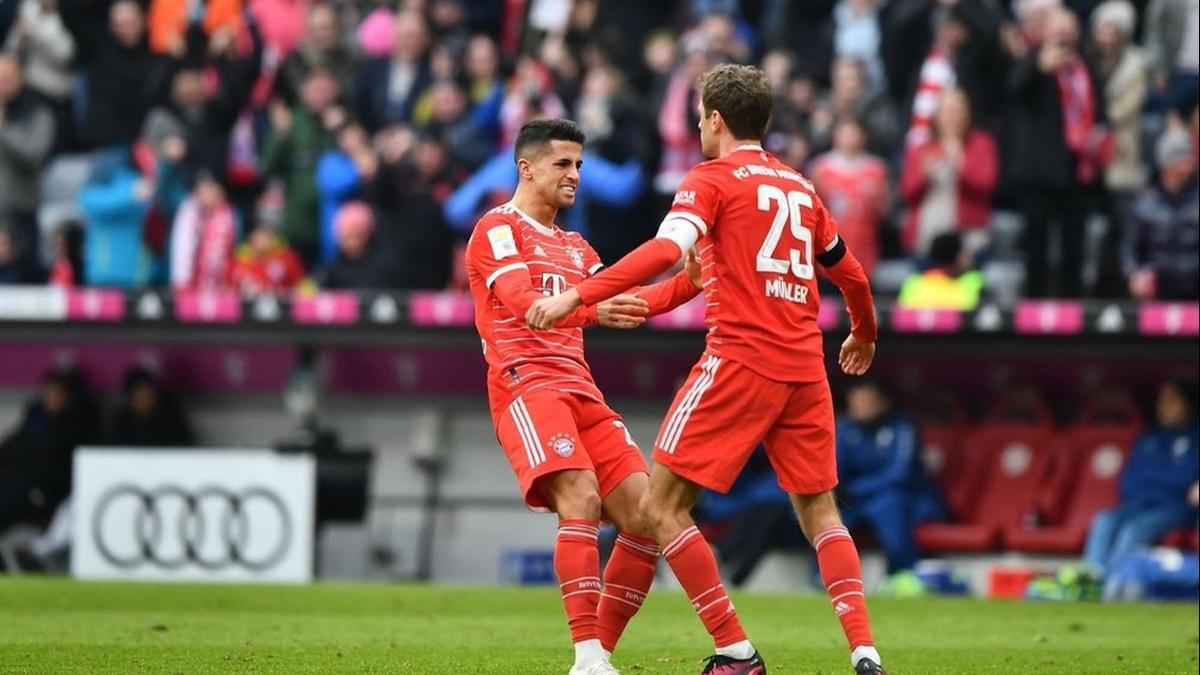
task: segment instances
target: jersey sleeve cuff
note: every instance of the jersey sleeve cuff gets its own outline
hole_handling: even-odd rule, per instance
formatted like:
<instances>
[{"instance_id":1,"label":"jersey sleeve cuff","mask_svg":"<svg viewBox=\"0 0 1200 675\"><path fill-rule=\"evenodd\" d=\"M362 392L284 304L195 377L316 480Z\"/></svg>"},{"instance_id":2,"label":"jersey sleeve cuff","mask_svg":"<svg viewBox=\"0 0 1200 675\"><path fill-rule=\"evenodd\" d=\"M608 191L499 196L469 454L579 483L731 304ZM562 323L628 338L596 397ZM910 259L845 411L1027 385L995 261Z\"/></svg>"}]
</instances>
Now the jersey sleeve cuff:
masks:
<instances>
[{"instance_id":1,"label":"jersey sleeve cuff","mask_svg":"<svg viewBox=\"0 0 1200 675\"><path fill-rule=\"evenodd\" d=\"M520 269L529 270L526 264L522 262L508 264L496 269L488 276L485 282L485 286L490 289L496 280L501 276L507 273Z\"/></svg>"}]
</instances>

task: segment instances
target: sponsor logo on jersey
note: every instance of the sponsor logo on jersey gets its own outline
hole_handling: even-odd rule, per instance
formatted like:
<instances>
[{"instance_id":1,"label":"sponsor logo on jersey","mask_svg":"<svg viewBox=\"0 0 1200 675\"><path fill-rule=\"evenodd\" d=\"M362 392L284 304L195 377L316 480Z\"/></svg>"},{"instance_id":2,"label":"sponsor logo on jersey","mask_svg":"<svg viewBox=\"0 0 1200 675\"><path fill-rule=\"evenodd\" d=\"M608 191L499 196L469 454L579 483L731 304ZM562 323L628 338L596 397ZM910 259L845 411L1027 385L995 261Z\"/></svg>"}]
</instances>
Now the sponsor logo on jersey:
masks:
<instances>
[{"instance_id":1,"label":"sponsor logo on jersey","mask_svg":"<svg viewBox=\"0 0 1200 675\"><path fill-rule=\"evenodd\" d=\"M490 228L487 232L488 237L491 245L494 258L501 259L511 256L516 256L518 253L517 247L511 226L507 225L501 225Z\"/></svg>"},{"instance_id":2,"label":"sponsor logo on jersey","mask_svg":"<svg viewBox=\"0 0 1200 675\"><path fill-rule=\"evenodd\" d=\"M694 205L696 200L696 191L678 191L675 195L673 205Z\"/></svg>"},{"instance_id":3,"label":"sponsor logo on jersey","mask_svg":"<svg viewBox=\"0 0 1200 675\"><path fill-rule=\"evenodd\" d=\"M567 458L573 455L575 448L575 443L569 435L564 433L555 435L549 439L548 444L557 455L563 458Z\"/></svg>"}]
</instances>

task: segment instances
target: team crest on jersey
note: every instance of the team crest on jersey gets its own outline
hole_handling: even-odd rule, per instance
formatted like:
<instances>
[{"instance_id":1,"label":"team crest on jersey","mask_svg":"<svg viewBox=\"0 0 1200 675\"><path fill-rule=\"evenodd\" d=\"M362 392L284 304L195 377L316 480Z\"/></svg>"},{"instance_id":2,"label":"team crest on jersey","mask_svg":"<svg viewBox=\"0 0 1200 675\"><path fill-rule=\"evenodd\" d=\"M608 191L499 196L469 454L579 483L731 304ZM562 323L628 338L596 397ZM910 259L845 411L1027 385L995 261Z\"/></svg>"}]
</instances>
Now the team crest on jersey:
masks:
<instances>
[{"instance_id":1,"label":"team crest on jersey","mask_svg":"<svg viewBox=\"0 0 1200 675\"><path fill-rule=\"evenodd\" d=\"M580 250L575 248L569 248L568 251L572 261L578 268L582 269L584 266L583 256Z\"/></svg>"},{"instance_id":2,"label":"team crest on jersey","mask_svg":"<svg viewBox=\"0 0 1200 675\"><path fill-rule=\"evenodd\" d=\"M567 458L573 455L575 448L575 443L569 435L564 433L560 433L550 438L548 444L557 455L563 458Z\"/></svg>"}]
</instances>

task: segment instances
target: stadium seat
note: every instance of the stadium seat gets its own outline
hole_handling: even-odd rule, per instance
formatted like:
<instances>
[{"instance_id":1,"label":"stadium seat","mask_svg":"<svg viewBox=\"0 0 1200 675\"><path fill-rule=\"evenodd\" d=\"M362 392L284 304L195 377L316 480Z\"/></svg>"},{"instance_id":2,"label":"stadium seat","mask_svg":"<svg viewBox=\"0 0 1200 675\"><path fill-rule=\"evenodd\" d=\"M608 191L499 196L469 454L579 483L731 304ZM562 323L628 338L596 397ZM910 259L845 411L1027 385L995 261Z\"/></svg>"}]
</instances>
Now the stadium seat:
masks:
<instances>
[{"instance_id":1,"label":"stadium seat","mask_svg":"<svg viewBox=\"0 0 1200 675\"><path fill-rule=\"evenodd\" d=\"M1089 526L1096 513L1116 502L1119 476L1137 431L1130 427L1110 425L1074 427L1064 434L1063 460L1047 481L1039 511L1048 525L1027 528L1022 522L1011 525L1004 532L1005 548L1029 553L1076 554L1081 550ZM1058 498L1058 506L1050 502L1052 498Z\"/></svg>"},{"instance_id":2,"label":"stadium seat","mask_svg":"<svg viewBox=\"0 0 1200 675\"><path fill-rule=\"evenodd\" d=\"M921 459L926 472L938 487L952 516L958 519L964 518L971 505L971 498L976 492L976 484L982 475L982 463L969 461L964 450L963 440L970 434L970 428L964 425L926 425L921 428L922 450Z\"/></svg>"},{"instance_id":3,"label":"stadium seat","mask_svg":"<svg viewBox=\"0 0 1200 675\"><path fill-rule=\"evenodd\" d=\"M981 552L992 550L999 541L1001 530L1019 523L1035 508L1039 486L1049 464L1053 430L1045 424L988 423L969 435L964 442L963 461L976 465L979 472L978 487L971 490L967 500L974 498L974 505L967 505L960 522L948 524L930 523L919 526L916 533L919 546L926 552L964 551Z\"/></svg>"}]
</instances>

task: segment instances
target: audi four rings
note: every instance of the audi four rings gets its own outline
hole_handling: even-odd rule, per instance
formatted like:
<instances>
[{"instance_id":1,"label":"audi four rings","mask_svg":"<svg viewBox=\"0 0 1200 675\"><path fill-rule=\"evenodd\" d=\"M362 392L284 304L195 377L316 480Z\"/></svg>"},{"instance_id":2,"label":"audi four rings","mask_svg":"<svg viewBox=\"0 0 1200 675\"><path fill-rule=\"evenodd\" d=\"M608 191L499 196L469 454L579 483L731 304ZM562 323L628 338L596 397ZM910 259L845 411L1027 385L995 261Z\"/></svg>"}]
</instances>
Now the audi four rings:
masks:
<instances>
[{"instance_id":1,"label":"audi four rings","mask_svg":"<svg viewBox=\"0 0 1200 675\"><path fill-rule=\"evenodd\" d=\"M106 491L98 501L92 520L92 535L101 556L115 567L130 569L148 564L170 571L191 564L210 570L237 568L253 571L265 571L278 564L288 551L293 535L292 519L284 501L276 492L263 487L250 487L235 491L213 486L191 489L169 484L150 489L130 484L119 484ZM131 539L118 538L117 528L128 527Z\"/></svg>"}]
</instances>

